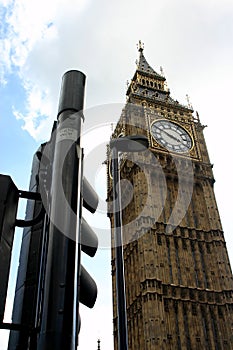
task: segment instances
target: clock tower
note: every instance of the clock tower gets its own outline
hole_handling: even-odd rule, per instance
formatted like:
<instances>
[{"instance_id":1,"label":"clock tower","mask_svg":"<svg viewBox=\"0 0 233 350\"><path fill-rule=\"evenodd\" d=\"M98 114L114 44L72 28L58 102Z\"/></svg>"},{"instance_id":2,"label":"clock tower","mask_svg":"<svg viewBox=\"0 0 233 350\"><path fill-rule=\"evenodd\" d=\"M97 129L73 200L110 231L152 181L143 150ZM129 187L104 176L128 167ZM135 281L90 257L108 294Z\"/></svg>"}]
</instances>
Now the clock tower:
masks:
<instances>
[{"instance_id":1,"label":"clock tower","mask_svg":"<svg viewBox=\"0 0 233 350\"><path fill-rule=\"evenodd\" d=\"M112 136L143 134L149 138L149 150L139 153L124 153L119 155L121 186L122 228L127 317L129 350L186 349L233 349L233 278L222 228L214 193L214 177L203 133L204 127L201 123L198 114L194 115L192 107L183 105L171 97L163 72L159 74L150 66L144 56L143 46L139 42L139 58L136 71L127 89L127 101ZM113 247L112 255L114 350L118 349L115 269L115 253ZM111 226L114 227L114 217L112 213L112 178L109 156L108 179L108 209ZM114 237L111 244L114 248Z\"/></svg>"}]
</instances>

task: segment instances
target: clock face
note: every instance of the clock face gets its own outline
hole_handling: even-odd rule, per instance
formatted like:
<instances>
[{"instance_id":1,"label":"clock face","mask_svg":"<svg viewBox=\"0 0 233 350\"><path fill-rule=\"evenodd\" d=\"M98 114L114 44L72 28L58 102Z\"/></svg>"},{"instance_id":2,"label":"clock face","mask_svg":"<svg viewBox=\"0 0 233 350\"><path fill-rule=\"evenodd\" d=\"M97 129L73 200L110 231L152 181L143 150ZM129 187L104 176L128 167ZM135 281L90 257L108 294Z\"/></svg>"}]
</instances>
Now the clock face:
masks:
<instances>
[{"instance_id":1,"label":"clock face","mask_svg":"<svg viewBox=\"0 0 233 350\"><path fill-rule=\"evenodd\" d=\"M168 150L176 152L184 153L189 151L192 147L193 144L192 139L188 132L184 128L177 124L173 122L166 120L159 120L154 122L151 126L151 133L155 140L162 146Z\"/></svg>"}]
</instances>

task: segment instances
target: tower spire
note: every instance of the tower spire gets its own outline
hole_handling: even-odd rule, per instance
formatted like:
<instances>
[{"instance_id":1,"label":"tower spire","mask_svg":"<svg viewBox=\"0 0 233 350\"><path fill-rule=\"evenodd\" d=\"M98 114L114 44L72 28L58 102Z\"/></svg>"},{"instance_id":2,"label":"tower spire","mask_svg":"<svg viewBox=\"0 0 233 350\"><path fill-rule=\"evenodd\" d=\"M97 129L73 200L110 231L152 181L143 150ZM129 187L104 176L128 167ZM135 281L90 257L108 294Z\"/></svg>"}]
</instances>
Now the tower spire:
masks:
<instances>
[{"instance_id":1,"label":"tower spire","mask_svg":"<svg viewBox=\"0 0 233 350\"><path fill-rule=\"evenodd\" d=\"M137 47L139 52L143 52L144 48L144 42L143 44L141 40L139 40L139 44L138 42Z\"/></svg>"},{"instance_id":2,"label":"tower spire","mask_svg":"<svg viewBox=\"0 0 233 350\"><path fill-rule=\"evenodd\" d=\"M143 72L147 74L153 75L163 80L163 81L166 80L163 76L154 71L154 70L148 63L144 56L144 44L140 39L139 42L137 45L137 46L139 53L139 60L136 61L137 69L138 71Z\"/></svg>"}]
</instances>

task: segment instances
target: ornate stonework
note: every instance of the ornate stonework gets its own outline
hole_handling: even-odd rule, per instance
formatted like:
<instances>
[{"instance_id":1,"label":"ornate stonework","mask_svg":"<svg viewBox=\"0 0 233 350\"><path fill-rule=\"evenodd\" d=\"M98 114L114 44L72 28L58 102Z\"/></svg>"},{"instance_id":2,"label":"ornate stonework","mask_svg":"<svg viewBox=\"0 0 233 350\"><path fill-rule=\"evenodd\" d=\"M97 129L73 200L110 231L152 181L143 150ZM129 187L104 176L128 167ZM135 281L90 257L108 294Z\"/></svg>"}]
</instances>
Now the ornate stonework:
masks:
<instances>
[{"instance_id":1,"label":"ornate stonework","mask_svg":"<svg viewBox=\"0 0 233 350\"><path fill-rule=\"evenodd\" d=\"M150 145L149 151L135 155L121 154L121 178L125 180L121 194L122 206L122 218L124 246L124 256L129 346L129 350L188 349L233 349L233 279L220 219L214 193L214 179L201 124L198 115L194 115L190 106L185 106L172 98L165 84L166 79L151 68L144 57L142 44L140 44L137 69L127 91L127 102L112 137L117 137L121 132L125 135L140 134L147 135ZM160 136L165 140L164 145L151 134L151 126L155 120L168 120L175 124L174 129L160 130ZM114 348L117 349L117 323L115 273L115 257L113 248L112 255L112 265L114 320ZM181 131L177 131L176 124L185 130L192 139L192 148L186 152L173 152L168 148L179 143L186 144ZM109 216L113 227L113 217L111 213L112 185L111 179L108 175L108 188Z\"/></svg>"}]
</instances>

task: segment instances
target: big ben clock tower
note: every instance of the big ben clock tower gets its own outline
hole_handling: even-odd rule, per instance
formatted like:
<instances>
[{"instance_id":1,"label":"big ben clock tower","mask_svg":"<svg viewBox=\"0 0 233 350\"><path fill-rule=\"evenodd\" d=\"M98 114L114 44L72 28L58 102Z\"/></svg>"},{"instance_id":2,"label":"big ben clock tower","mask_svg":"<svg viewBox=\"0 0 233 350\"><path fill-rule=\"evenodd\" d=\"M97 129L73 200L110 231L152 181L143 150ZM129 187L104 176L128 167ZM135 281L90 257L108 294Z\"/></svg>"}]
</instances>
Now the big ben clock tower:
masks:
<instances>
[{"instance_id":1,"label":"big ben clock tower","mask_svg":"<svg viewBox=\"0 0 233 350\"><path fill-rule=\"evenodd\" d=\"M233 279L222 228L214 193L214 179L203 133L204 128L201 123L198 114L194 115L191 105L185 106L172 98L166 84L166 80L162 73L158 74L145 59L143 46L139 42L139 58L136 71L127 91L127 102L112 136L114 138L124 135L142 134L148 137L150 148L145 152L134 154L121 154L119 164L122 187L121 192L123 249L129 350L183 349L233 349ZM112 253L114 348L118 349L115 270L115 256L113 248ZM108 180L108 207L111 224L114 228L114 216L112 212L112 179L111 170L109 165Z\"/></svg>"}]
</instances>

